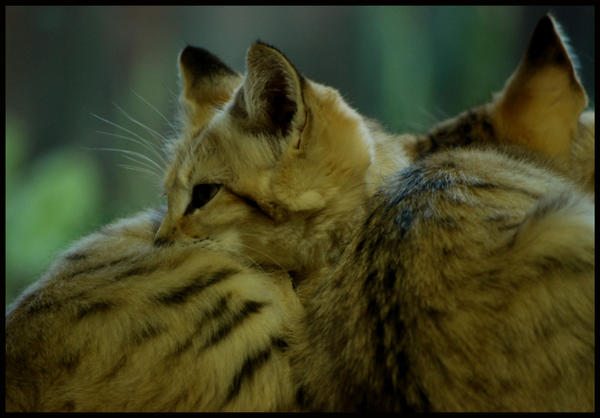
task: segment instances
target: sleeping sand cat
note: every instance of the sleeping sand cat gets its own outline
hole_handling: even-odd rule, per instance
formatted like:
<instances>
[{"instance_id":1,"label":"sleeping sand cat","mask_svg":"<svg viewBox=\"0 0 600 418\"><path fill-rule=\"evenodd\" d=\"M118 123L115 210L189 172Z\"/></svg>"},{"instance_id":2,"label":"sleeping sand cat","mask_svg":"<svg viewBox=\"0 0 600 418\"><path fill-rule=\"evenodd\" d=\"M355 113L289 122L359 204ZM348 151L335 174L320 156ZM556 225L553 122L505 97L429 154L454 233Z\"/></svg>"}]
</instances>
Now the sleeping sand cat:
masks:
<instances>
[{"instance_id":1,"label":"sleeping sand cat","mask_svg":"<svg viewBox=\"0 0 600 418\"><path fill-rule=\"evenodd\" d=\"M314 275L330 264L335 265L347 242L352 238L352 231L366 213L369 198L386 177L427 153L430 138L413 135L389 136L347 106L335 90L315 83L301 76L280 52L259 42L249 49L247 59L248 72L244 78L229 69L205 51L189 47L180 56L183 90L182 135L171 144L172 164L165 183L169 208L155 237L156 250L149 247L149 232L145 232L140 252L145 258L169 249L192 248L200 240L209 240L218 249L243 261L228 260L223 262L242 263L253 259L263 271L291 271L302 295L310 294L311 286L321 283ZM107 391L100 403L92 398L85 402L87 393L81 394L79 404L54 392L64 390L45 382L44 387L52 395L42 394L35 388L13 389L10 402L20 407L39 409L167 410L284 409L290 398L285 385L275 401L267 390L260 399L239 397L245 401L228 405L230 390L221 391L213 403L199 404L197 399L206 397L202 391L189 395L172 389L156 402L151 396L163 387L172 386L162 373L162 381L152 380L156 385L149 398L117 388L117 394ZM8 335L7 348L12 382L22 381L24 359L37 354L25 350L27 338L37 338L22 325L33 318L26 312L42 291L32 289L17 303L7 318L7 326L24 333ZM98 280L111 283L112 275L131 270L133 266L116 263L112 269L87 272ZM69 263L77 260L61 259L45 280L53 286L64 278L61 272L76 268ZM112 379L111 368L120 364L119 350L114 350L104 359L106 364L98 368ZM259 370L272 363L265 360L255 367L239 361L234 376ZM47 331L61 324L52 317L38 316L35 320ZM220 382L220 376L202 375L201 388ZM571 164L567 155L552 155L562 168ZM47 377L33 369L33 375L24 377L38 383ZM289 318L283 314L273 329L280 331ZM68 309L77 310L76 300L67 293ZM38 399L62 399L64 404L44 404ZM115 335L115 341L126 341L129 334L125 328L122 334ZM278 340L269 330L260 342ZM51 373L61 372L61 362L55 361ZM52 344L43 346L51 357L55 349ZM148 283L167 279L156 273ZM241 386L242 391L252 386L247 379ZM108 264L119 259L110 252ZM239 387L229 379L224 387ZM514 137L508 136L501 141L514 143ZM105 240L96 235L97 242L105 247ZM144 371L134 368L134 372L145 378ZM501 118L496 130L504 132ZM85 271L79 283L85 284L87 280ZM301 387L310 395L309 383ZM142 268L137 275L141 279L145 272ZM323 405L338 410L340 405ZM207 255L199 243L198 252ZM590 154L579 152L581 156L589 158ZM201 346L201 336L194 344ZM200 300L211 296L204 293ZM173 287L180 283L174 278ZM151 285L146 291L155 292ZM114 317L106 314L105 321Z\"/></svg>"},{"instance_id":2,"label":"sleeping sand cat","mask_svg":"<svg viewBox=\"0 0 600 418\"><path fill-rule=\"evenodd\" d=\"M389 177L371 200L367 216L337 265L307 278L299 290L306 309L291 346L294 371L299 384L298 401L310 410L451 411L593 411L594 405L594 211L593 114L588 114L577 124L587 99L552 20L546 16L538 24L519 68L493 103L470 111L433 129L419 146L423 156L407 168ZM580 155L585 148L589 156L575 164L572 155ZM560 173L570 169L575 182Z\"/></svg>"}]
</instances>

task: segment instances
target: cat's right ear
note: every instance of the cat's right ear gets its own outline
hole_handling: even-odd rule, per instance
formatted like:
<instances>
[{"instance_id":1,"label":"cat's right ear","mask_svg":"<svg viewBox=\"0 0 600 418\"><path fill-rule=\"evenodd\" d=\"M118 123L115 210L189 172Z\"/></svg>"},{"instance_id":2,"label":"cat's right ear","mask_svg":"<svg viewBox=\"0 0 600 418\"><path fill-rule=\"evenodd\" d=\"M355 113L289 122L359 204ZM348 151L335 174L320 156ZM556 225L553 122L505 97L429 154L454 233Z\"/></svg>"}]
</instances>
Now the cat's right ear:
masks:
<instances>
[{"instance_id":1,"label":"cat's right ear","mask_svg":"<svg viewBox=\"0 0 600 418\"><path fill-rule=\"evenodd\" d=\"M303 78L283 53L269 45L258 41L249 48L246 55L247 72L243 87L238 91L231 109L232 114L248 128L270 135L281 137L287 137L296 132L304 126L306 118L303 96Z\"/></svg>"},{"instance_id":2,"label":"cat's right ear","mask_svg":"<svg viewBox=\"0 0 600 418\"><path fill-rule=\"evenodd\" d=\"M234 91L242 82L242 76L231 69L218 58L207 50L192 46L188 46L180 53L178 62L181 87L180 101L184 109L185 125L195 132L207 123L213 115L215 109L223 106L231 97Z\"/></svg>"}]
</instances>

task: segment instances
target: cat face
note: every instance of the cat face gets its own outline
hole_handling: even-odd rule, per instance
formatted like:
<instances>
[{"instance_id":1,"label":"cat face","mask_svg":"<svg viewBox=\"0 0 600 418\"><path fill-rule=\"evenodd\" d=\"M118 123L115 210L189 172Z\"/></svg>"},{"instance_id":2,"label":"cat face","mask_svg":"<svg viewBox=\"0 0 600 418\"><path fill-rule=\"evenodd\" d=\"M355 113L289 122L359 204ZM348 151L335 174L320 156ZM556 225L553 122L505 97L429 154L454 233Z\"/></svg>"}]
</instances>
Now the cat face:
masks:
<instances>
[{"instance_id":1,"label":"cat face","mask_svg":"<svg viewBox=\"0 0 600 418\"><path fill-rule=\"evenodd\" d=\"M588 101L555 23L548 15L540 20L520 65L494 100L438 125L425 136L407 135L394 138L375 129L344 102L336 91L301 76L285 56L275 48L259 42L250 47L247 53L247 73L241 77L205 50L189 47L180 56L184 127L182 135L172 146L172 163L165 179L168 211L156 236L156 244L162 244L185 240L211 240L222 248L248 257L264 266L271 265L289 270L306 271L319 267L336 257L350 234L353 223L364 211L365 202L385 175L406 167L412 161L444 147L484 143L516 145L557 160L570 161L574 141L580 136L579 118Z\"/></svg>"},{"instance_id":2,"label":"cat face","mask_svg":"<svg viewBox=\"0 0 600 418\"><path fill-rule=\"evenodd\" d=\"M217 241L229 250L235 249L263 265L268 264L294 270L301 270L326 258L332 247L337 246L346 232L348 220L367 197L366 173L373 159L372 140L361 116L344 103L337 91L301 77L284 55L268 45L256 43L247 52L247 74L242 78L203 50L188 48L181 54L180 65L183 86L182 101L185 111L184 134L172 147L173 161L166 178L165 187L168 199L168 211L155 240L160 244L183 239L209 239Z\"/></svg>"}]
</instances>

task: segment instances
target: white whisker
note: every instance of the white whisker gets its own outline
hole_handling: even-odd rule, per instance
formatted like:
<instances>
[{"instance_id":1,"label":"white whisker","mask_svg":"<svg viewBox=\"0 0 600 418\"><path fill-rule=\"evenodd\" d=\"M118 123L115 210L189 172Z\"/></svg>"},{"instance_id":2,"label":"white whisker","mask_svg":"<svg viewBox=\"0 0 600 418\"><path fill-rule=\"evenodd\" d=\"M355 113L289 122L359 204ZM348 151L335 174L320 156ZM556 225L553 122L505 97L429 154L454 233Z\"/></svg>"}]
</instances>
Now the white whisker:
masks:
<instances>
[{"instance_id":1,"label":"white whisker","mask_svg":"<svg viewBox=\"0 0 600 418\"><path fill-rule=\"evenodd\" d=\"M164 141L168 140L162 135L153 129L143 124L134 118L130 115L123 109L120 106L113 102L113 105L128 119L132 122L145 129L151 134L158 138L163 140Z\"/></svg>"},{"instance_id":2,"label":"white whisker","mask_svg":"<svg viewBox=\"0 0 600 418\"><path fill-rule=\"evenodd\" d=\"M282 265L277 262L274 258L267 254L243 243L238 243L238 245L244 246L244 247L261 255L269 259L277 266L283 271L288 271ZM247 236L250 236L250 234L246 232L242 232Z\"/></svg>"},{"instance_id":3,"label":"white whisker","mask_svg":"<svg viewBox=\"0 0 600 418\"><path fill-rule=\"evenodd\" d=\"M154 106L132 89L131 88L132 93L140 100L147 105L158 115L165 121L166 121L168 125L172 128L174 128L174 127L169 119L163 114Z\"/></svg>"},{"instance_id":4,"label":"white whisker","mask_svg":"<svg viewBox=\"0 0 600 418\"><path fill-rule=\"evenodd\" d=\"M137 138L143 142L146 142L150 144L150 142L146 140L139 135L132 131L120 125L110 121L97 115L93 113L91 113L91 115L104 122L109 124L130 134ZM166 163L162 155L160 155L161 161L163 164L167 164ZM161 171L165 170L161 166ZM155 152L158 153L157 149Z\"/></svg>"},{"instance_id":5,"label":"white whisker","mask_svg":"<svg viewBox=\"0 0 600 418\"><path fill-rule=\"evenodd\" d=\"M121 149L111 148L91 148L85 147L86 149L91 150L109 151L114 152L119 152L125 154L136 156L150 163L160 171L158 172L163 172L163 168L157 163L156 162L145 155L134 151Z\"/></svg>"},{"instance_id":6,"label":"white whisker","mask_svg":"<svg viewBox=\"0 0 600 418\"><path fill-rule=\"evenodd\" d=\"M141 167L149 170L153 172L158 176L160 177L161 173L156 171L155 168L144 161L139 160L127 155L123 154L122 157L142 166Z\"/></svg>"},{"instance_id":7,"label":"white whisker","mask_svg":"<svg viewBox=\"0 0 600 418\"><path fill-rule=\"evenodd\" d=\"M109 132L97 130L96 133L97 133L113 137L127 140L145 147L147 149L154 152L154 154L160 158L162 162L166 164L166 163L162 155L155 150L154 148L150 147L144 142L142 142L136 139L137 138L132 138L127 136Z\"/></svg>"},{"instance_id":8,"label":"white whisker","mask_svg":"<svg viewBox=\"0 0 600 418\"><path fill-rule=\"evenodd\" d=\"M145 174L149 174L156 177L160 182L161 178L156 172L155 172L145 168L123 164L118 164L118 166L132 171L136 171Z\"/></svg>"}]
</instances>

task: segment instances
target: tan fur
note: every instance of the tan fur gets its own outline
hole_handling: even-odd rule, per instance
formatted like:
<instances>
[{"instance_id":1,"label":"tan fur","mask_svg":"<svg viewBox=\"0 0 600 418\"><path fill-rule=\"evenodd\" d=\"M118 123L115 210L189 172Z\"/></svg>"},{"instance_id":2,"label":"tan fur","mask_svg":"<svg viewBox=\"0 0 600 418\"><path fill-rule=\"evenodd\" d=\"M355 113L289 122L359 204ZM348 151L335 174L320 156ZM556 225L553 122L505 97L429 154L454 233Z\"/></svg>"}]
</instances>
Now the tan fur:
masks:
<instances>
[{"instance_id":1,"label":"tan fur","mask_svg":"<svg viewBox=\"0 0 600 418\"><path fill-rule=\"evenodd\" d=\"M333 89L300 77L282 54L266 45L258 44L248 50L248 75L231 100L198 137L181 139L175 146L175 158L164 185L169 199L169 211L156 238L168 242L208 236L217 240L227 240L227 244L263 264L272 264L294 271L301 272L326 264L336 257L350 232L351 221L362 213L364 202L386 175L408 164L408 153L400 144L401 140L379 130L371 130L365 120L345 103L338 92ZM261 98L261 89L269 83L270 77L283 79L291 87L282 94L293 97L298 105L288 135L282 136L268 131L269 121L255 108L266 107ZM200 183L223 183L221 191L207 204L190 215L184 215L193 187ZM261 210L251 208L241 197L251 198Z\"/></svg>"},{"instance_id":2,"label":"tan fur","mask_svg":"<svg viewBox=\"0 0 600 418\"><path fill-rule=\"evenodd\" d=\"M529 149L544 153L555 158L569 158L571 143L577 134L577 126L579 117L587 105L587 96L569 59L566 48L556 28L556 24L553 19L548 19L549 24L552 28L552 35L556 40L552 51L546 51L545 62L540 63L538 58L533 59L529 56L539 51L533 51L525 55L518 68L508 81L503 91L494 103L493 118L495 126L502 141L519 143ZM540 48L537 44L530 46L530 49ZM534 37L532 44L536 42Z\"/></svg>"},{"instance_id":3,"label":"tan fur","mask_svg":"<svg viewBox=\"0 0 600 418\"><path fill-rule=\"evenodd\" d=\"M527 69L535 76L515 76L496 101L471 110L441 124L410 146L417 162L387 178L370 201L368 215L358 224L354 237L337 263L310 274L297 290L306 308L295 329L291 355L300 405L315 411L592 411L594 407L594 160L594 132L593 111L580 115L582 108L570 106L586 94L578 88L565 90L551 109L569 114L548 113L547 103L557 99L554 89L540 89L540 77L556 76L557 80L542 82L561 87L562 78L572 70L568 57L561 57L561 71L546 71L546 56L536 57L539 68ZM546 16L538 25L531 45L556 51L556 32L547 30L552 21ZM517 107L505 99L511 96L522 100Z\"/></svg>"},{"instance_id":4,"label":"tan fur","mask_svg":"<svg viewBox=\"0 0 600 418\"><path fill-rule=\"evenodd\" d=\"M337 91L304 78L281 52L260 42L248 49L246 76L238 75L205 51L189 47L180 55L182 131L169 146L172 161L164 182L168 212L141 214L81 240L14 304L7 314L7 405L10 410L292 410L297 400L307 410L590 410L593 404L593 240L594 130L593 111L580 115L587 99L551 20L543 35L496 99L437 126L426 135L390 135L347 105ZM220 272L228 278L201 291L204 281ZM554 60L536 53L538 45L550 45ZM284 340L292 343L294 385ZM238 325L222 339L220 330L232 321ZM203 184L219 192L204 200ZM203 351L200 347L219 336L219 343ZM288 272L294 277L299 295L293 293Z\"/></svg>"},{"instance_id":5,"label":"tan fur","mask_svg":"<svg viewBox=\"0 0 600 418\"><path fill-rule=\"evenodd\" d=\"M284 342L285 326L300 307L287 274L257 270L234 258L213 242L206 241L157 249L152 242L162 213L149 211L108 226L73 245L40 280L27 290L8 309L6 320L6 411L252 411L289 409L295 400L284 346L273 344ZM236 374L243 370L244 363L261 352L268 356L263 366L260 355L255 372L240 378L240 394L228 400ZM264 304L260 309L237 322L234 317L248 300ZM230 321L234 324L229 334L203 350L204 343L218 336L219 328ZM221 272L226 275L217 284L208 284L212 276Z\"/></svg>"}]
</instances>

